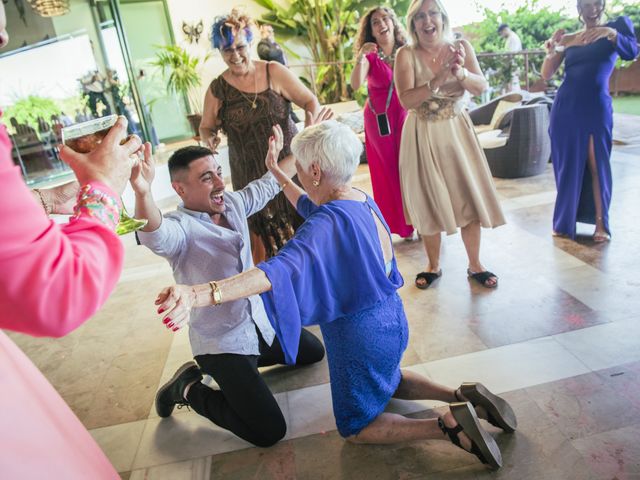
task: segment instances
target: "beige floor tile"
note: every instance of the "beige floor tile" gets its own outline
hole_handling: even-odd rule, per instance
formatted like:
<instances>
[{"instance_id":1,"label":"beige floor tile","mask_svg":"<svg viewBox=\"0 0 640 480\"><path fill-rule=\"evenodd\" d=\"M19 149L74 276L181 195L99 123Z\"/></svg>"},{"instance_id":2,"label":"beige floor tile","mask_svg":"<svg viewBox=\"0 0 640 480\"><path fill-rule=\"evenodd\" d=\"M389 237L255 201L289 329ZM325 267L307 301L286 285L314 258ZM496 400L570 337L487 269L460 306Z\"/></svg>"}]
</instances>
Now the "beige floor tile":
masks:
<instances>
[{"instance_id":1,"label":"beige floor tile","mask_svg":"<svg viewBox=\"0 0 640 480\"><path fill-rule=\"evenodd\" d=\"M189 412L163 419L155 417L146 421L144 432L131 469L136 470L208 456L229 451L240 450L252 446L231 433L216 426L207 419L193 412Z\"/></svg>"},{"instance_id":2,"label":"beige floor tile","mask_svg":"<svg viewBox=\"0 0 640 480\"><path fill-rule=\"evenodd\" d=\"M589 368L593 370L599 370L640 360L640 351L638 339L640 339L640 319L636 316L628 320L613 322L555 336L554 339Z\"/></svg>"},{"instance_id":3,"label":"beige floor tile","mask_svg":"<svg viewBox=\"0 0 640 480\"><path fill-rule=\"evenodd\" d=\"M479 381L495 392L505 392L590 372L588 368L554 339L548 337L517 344L500 347L475 353L428 363L426 369L430 377L436 381L445 385L456 386L465 381Z\"/></svg>"},{"instance_id":4,"label":"beige floor tile","mask_svg":"<svg viewBox=\"0 0 640 480\"><path fill-rule=\"evenodd\" d=\"M211 469L211 457L205 457L192 460L153 467L132 471L129 480L209 480L212 474Z\"/></svg>"},{"instance_id":5,"label":"beige floor tile","mask_svg":"<svg viewBox=\"0 0 640 480\"><path fill-rule=\"evenodd\" d=\"M116 470L120 472L126 472L131 470L134 458L138 449L146 423L145 421L137 421L135 422L116 425L90 430L91 434L113 465Z\"/></svg>"},{"instance_id":6,"label":"beige floor tile","mask_svg":"<svg viewBox=\"0 0 640 480\"><path fill-rule=\"evenodd\" d=\"M536 425L537 415L551 415L548 410L536 408L535 398L519 408L532 411L529 419L523 420L521 432L513 437L497 437L509 463L497 474L485 472L472 458L441 441L398 447L365 447L346 444L335 431L326 361L300 369L273 367L263 371L289 422L288 440L271 449L256 449L186 409L176 410L171 418L162 420L155 415L153 401L157 387L169 379L180 365L192 359L186 330L174 335L163 328L152 304L159 289L174 282L167 262L136 243L132 234L122 237L126 252L125 267L120 282L106 305L86 324L63 339L45 339L9 334L43 372L100 443L123 476L134 478L206 478L210 457L214 454L211 478L305 478L381 478L507 478L546 479L635 478L634 450L627 447L636 432L633 427L598 434L571 445L545 420ZM640 308L637 243L640 233L640 211L629 207L637 205L640 174L637 146L613 151L614 199L611 209L612 243L597 246L589 240L591 226L579 225L579 242L550 237L555 188L551 165L542 175L520 179L495 179L508 224L482 233L482 262L500 276L500 288L491 292L466 279L466 255L460 235L443 236L442 255L443 277L426 292L414 287L415 274L424 269L426 260L422 242L394 239L394 247L405 285L400 291L410 326L410 340L402 364L452 386L464 380L480 380L495 391L508 391L574 377L594 370L617 367L597 374L609 381L627 382L618 393L634 403L637 389L629 371L620 377L622 365L639 360L636 338L640 338L636 313ZM406 402L393 400L387 410L403 414L431 415L436 402ZM359 166L356 178L358 188L371 192L367 165ZM569 333L561 321L585 320ZM601 427L609 424L596 418L606 414L595 408L592 421ZM162 206L173 209L177 199L171 198Z\"/></svg>"}]
</instances>

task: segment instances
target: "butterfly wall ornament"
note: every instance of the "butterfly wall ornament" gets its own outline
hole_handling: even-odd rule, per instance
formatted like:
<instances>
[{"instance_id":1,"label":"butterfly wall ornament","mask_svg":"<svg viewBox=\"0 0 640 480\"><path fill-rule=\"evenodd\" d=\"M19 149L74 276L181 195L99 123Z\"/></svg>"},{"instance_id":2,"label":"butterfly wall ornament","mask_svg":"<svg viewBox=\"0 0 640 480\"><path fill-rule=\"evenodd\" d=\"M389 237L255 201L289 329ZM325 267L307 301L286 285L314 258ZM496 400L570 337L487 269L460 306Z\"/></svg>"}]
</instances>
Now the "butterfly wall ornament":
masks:
<instances>
[{"instance_id":1,"label":"butterfly wall ornament","mask_svg":"<svg viewBox=\"0 0 640 480\"><path fill-rule=\"evenodd\" d=\"M182 24L182 30L184 34L186 39L188 40L190 44L194 43L198 43L202 33L204 29L204 25L201 19L197 24L188 24L183 21Z\"/></svg>"}]
</instances>

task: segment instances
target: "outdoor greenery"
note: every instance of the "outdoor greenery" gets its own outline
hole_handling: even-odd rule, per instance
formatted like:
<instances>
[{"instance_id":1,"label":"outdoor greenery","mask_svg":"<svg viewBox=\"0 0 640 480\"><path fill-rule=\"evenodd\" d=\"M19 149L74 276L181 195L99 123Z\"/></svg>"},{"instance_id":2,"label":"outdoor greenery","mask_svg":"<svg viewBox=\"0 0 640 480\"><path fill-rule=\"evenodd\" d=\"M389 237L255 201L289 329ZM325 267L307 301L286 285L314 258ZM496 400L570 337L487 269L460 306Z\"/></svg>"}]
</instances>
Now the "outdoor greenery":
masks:
<instances>
[{"instance_id":1,"label":"outdoor greenery","mask_svg":"<svg viewBox=\"0 0 640 480\"><path fill-rule=\"evenodd\" d=\"M5 110L2 119L3 123L10 129L10 118L15 118L19 124L26 124L38 131L38 118L40 117L48 123L52 115L58 115L61 110L56 101L50 98L30 95L19 100Z\"/></svg>"},{"instance_id":2,"label":"outdoor greenery","mask_svg":"<svg viewBox=\"0 0 640 480\"><path fill-rule=\"evenodd\" d=\"M481 22L465 28L465 34L469 39L477 52L499 52L504 51L504 39L498 35L497 28L502 23L508 24L520 37L525 50L542 49L545 41L558 29L562 28L570 32L583 28L576 15L568 17L563 13L546 7L541 7L537 0L527 0L518 9L512 12L505 9L500 11L484 10L485 19ZM490 86L499 91L510 81L513 72L518 70L522 79L524 72L524 56L518 56L509 61L505 61L505 57L486 57L479 60L484 73L488 73ZM621 15L629 16L631 20L638 30L636 34L640 39L640 4L623 4L618 0L614 0L607 8L610 18L615 18ZM540 68L544 58L543 54L529 56L530 83L540 79ZM558 84L562 75L562 68L551 83ZM616 67L623 67L631 63L619 60Z\"/></svg>"},{"instance_id":3,"label":"outdoor greenery","mask_svg":"<svg viewBox=\"0 0 640 480\"><path fill-rule=\"evenodd\" d=\"M476 52L504 52L504 39L498 35L497 30L500 24L505 23L520 37L524 50L531 50L542 49L545 41L558 29L563 28L569 31L574 31L581 27L577 17L569 18L559 11L552 10L548 7L541 7L537 0L527 0L519 8L511 12L505 9L498 11L484 10L485 19L481 22L465 28L465 36L469 38ZM499 91L510 82L514 71L519 71L522 81L524 73L524 56L516 56L509 59L505 57L486 57L480 59L481 68L487 74L491 87ZM543 61L544 55L529 56L530 80L534 81L540 78L540 68Z\"/></svg>"},{"instance_id":4,"label":"outdoor greenery","mask_svg":"<svg viewBox=\"0 0 640 480\"><path fill-rule=\"evenodd\" d=\"M320 65L314 75L316 90L321 103L332 103L351 99L351 93L348 84L351 71L354 66L350 63L354 58L353 45L361 16L365 14L368 9L382 3L372 0L287 0L277 3L273 0L254 0L270 12L262 16L261 21L271 24L278 38L283 40L298 39L311 51L312 63L349 62L341 65ZM411 0L390 0L385 4L398 13L398 17L402 18L407 10Z\"/></svg>"},{"instance_id":5,"label":"outdoor greenery","mask_svg":"<svg viewBox=\"0 0 640 480\"><path fill-rule=\"evenodd\" d=\"M311 63L321 64L335 62L347 62L343 65L319 65L312 76L316 92L322 104L353 99L362 100L364 92L351 92L348 82L354 56L352 49L360 18L370 8L381 3L373 0L262 0L253 0L269 11L259 20L273 25L276 34L281 42L293 39L299 40L306 46L311 54ZM573 32L582 27L576 15L568 16L558 10L541 6L537 0L525 0L521 6L514 11L484 9L484 21L465 27L463 34L473 45L477 52L504 52L504 39L498 35L497 28L502 23L507 23L521 38L524 50L541 50L544 43L559 27ZM499 92L510 82L514 71L518 70L522 81L524 74L524 56L517 56L508 61L503 57L485 57L480 60L482 70L488 73L490 85ZM607 8L612 18L622 15L629 16L640 32L640 4L623 4L618 0L613 0ZM544 54L529 56L529 81L534 82L540 79L540 70ZM403 23L410 0L391 0L385 3L394 9ZM561 69L552 83L559 84L562 73ZM617 66L625 66L622 61Z\"/></svg>"},{"instance_id":6,"label":"outdoor greenery","mask_svg":"<svg viewBox=\"0 0 640 480\"><path fill-rule=\"evenodd\" d=\"M177 45L167 45L163 46L157 46L156 58L150 65L160 68L163 76L166 78L166 88L168 93L174 93L187 97L188 103L189 113L200 113L200 106L201 100L198 96L198 88L201 84L200 67L210 58L211 52L202 58L189 54L186 50Z\"/></svg>"}]
</instances>

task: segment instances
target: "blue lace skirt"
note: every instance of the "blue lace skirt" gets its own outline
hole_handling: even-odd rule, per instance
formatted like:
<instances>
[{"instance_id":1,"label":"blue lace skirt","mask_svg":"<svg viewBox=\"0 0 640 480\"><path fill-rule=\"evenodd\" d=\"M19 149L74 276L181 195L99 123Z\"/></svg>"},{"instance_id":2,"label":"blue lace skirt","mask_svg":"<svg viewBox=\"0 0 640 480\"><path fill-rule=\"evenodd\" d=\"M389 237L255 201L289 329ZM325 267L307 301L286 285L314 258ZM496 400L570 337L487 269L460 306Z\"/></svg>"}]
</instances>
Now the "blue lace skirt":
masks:
<instances>
[{"instance_id":1,"label":"blue lace skirt","mask_svg":"<svg viewBox=\"0 0 640 480\"><path fill-rule=\"evenodd\" d=\"M401 381L400 362L408 341L408 326L402 302L398 294L394 293L387 298L368 309L321 325L328 361L334 414L338 431L344 438L358 433L382 413Z\"/></svg>"}]
</instances>

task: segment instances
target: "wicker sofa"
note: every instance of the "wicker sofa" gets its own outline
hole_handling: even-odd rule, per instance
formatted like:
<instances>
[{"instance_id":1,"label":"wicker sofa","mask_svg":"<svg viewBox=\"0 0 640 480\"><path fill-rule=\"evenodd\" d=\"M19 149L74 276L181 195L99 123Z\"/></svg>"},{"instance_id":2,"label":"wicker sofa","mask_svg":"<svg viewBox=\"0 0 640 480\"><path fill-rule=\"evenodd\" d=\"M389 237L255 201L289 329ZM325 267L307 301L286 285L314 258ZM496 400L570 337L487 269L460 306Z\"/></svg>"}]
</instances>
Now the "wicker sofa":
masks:
<instances>
[{"instance_id":1,"label":"wicker sofa","mask_svg":"<svg viewBox=\"0 0 640 480\"><path fill-rule=\"evenodd\" d=\"M546 104L534 103L529 105L520 105L507 112L497 124L493 130L479 134L479 139L487 158L489 167L493 176L503 178L517 178L537 175L543 173L550 157L550 140L548 135L549 119L549 113ZM490 122L494 112L503 96L469 113L474 125L485 125Z\"/></svg>"}]
</instances>

